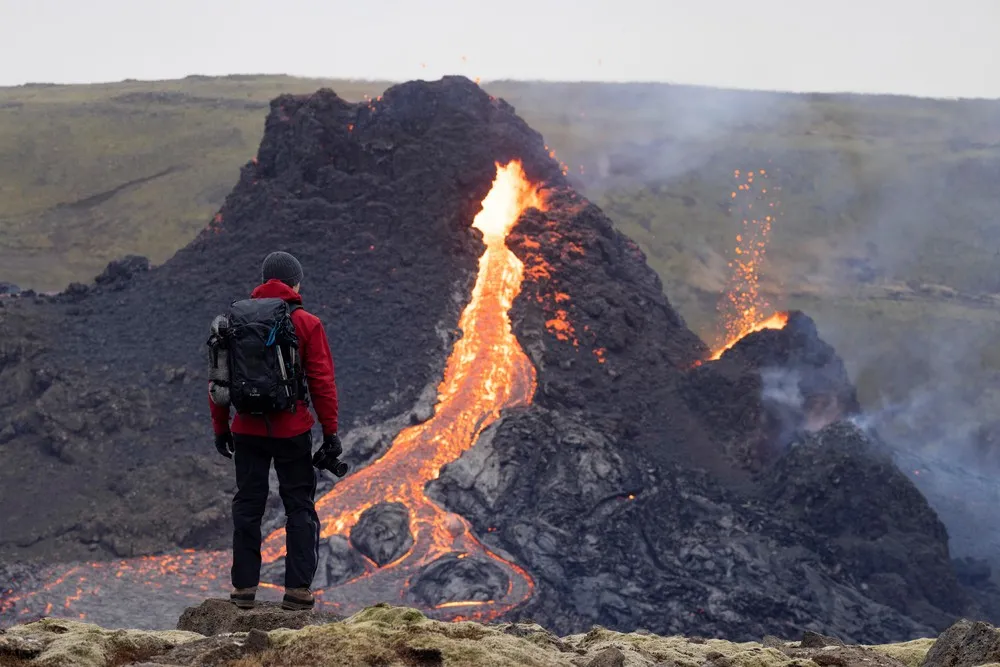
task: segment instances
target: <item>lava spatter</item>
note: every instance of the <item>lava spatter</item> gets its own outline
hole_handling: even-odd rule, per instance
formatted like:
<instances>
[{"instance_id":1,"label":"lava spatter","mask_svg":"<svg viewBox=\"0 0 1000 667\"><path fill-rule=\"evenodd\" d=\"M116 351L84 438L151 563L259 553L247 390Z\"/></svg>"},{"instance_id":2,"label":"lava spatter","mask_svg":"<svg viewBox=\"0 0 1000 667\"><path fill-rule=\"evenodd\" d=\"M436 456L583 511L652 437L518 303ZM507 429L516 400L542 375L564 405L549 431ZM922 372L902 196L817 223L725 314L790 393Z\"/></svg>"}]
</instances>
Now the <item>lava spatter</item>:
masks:
<instances>
[{"instance_id":1,"label":"lava spatter","mask_svg":"<svg viewBox=\"0 0 1000 667\"><path fill-rule=\"evenodd\" d=\"M771 227L777 216L780 203L776 196L780 188L767 186L768 172L764 169L746 172L736 169L733 174L738 183L730 195L731 203L741 220L741 229L737 236L732 258L729 263L730 275L727 288L719 308L724 332L709 359L716 360L740 340L751 333L765 329L782 329L789 319L786 313L767 314L771 307L760 292L760 273L765 257Z\"/></svg>"},{"instance_id":2,"label":"lava spatter","mask_svg":"<svg viewBox=\"0 0 1000 667\"><path fill-rule=\"evenodd\" d=\"M507 577L506 589L498 599L444 600L428 606L444 618L492 619L529 598L535 585L525 570L489 550L474 536L467 520L438 506L423 494L425 485L437 477L442 466L457 459L475 443L480 433L498 419L503 409L531 403L536 387L536 371L513 334L508 313L521 287L525 266L505 245L507 235L525 209L546 207L537 185L529 183L518 160L498 166L494 183L472 225L482 233L486 249L480 259L478 278L458 326L463 333L449 357L432 419L401 431L386 454L368 466L344 479L317 502L324 537L348 534L364 510L381 502L398 502L407 506L414 543L404 555L381 568L365 558L365 572L352 580L321 592L321 601L345 613L383 600L407 600L408 589L423 568L444 557L479 559L501 569ZM49 583L38 590L5 600L3 611L23 616L53 612L73 616L74 602L88 596L113 595L122 585L140 583L194 600L223 589L230 553L185 551L181 554L79 565L61 574L50 571ZM269 534L263 547L263 561L272 563L284 555L284 530Z\"/></svg>"}]
</instances>

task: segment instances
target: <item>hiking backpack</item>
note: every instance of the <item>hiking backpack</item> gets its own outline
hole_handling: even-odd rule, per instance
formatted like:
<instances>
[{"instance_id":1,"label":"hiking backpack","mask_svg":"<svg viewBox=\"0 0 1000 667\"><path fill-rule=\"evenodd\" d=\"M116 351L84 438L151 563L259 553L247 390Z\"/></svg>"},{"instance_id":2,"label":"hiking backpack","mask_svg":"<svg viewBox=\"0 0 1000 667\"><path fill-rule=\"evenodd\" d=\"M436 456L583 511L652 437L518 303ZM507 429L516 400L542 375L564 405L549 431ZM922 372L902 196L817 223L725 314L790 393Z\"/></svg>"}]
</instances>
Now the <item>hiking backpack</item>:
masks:
<instances>
[{"instance_id":1,"label":"hiking backpack","mask_svg":"<svg viewBox=\"0 0 1000 667\"><path fill-rule=\"evenodd\" d=\"M298 341L291 315L300 305L291 305L279 298L244 299L232 303L227 314L216 317L211 326L211 335L208 341L209 353L209 390L212 401L218 405L232 406L238 413L265 416L270 413L285 411L295 412L299 399L305 400L305 386L298 350Z\"/></svg>"}]
</instances>

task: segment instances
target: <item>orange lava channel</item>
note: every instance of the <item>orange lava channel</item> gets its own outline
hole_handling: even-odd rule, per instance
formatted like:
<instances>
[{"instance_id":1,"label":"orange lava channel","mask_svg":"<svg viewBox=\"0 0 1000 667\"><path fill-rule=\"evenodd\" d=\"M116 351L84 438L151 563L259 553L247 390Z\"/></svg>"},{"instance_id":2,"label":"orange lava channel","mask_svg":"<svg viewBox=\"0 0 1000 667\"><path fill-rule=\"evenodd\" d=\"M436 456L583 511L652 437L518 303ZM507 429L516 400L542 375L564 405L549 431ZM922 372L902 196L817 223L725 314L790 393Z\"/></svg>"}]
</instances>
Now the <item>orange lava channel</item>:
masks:
<instances>
[{"instance_id":1,"label":"orange lava channel","mask_svg":"<svg viewBox=\"0 0 1000 667\"><path fill-rule=\"evenodd\" d=\"M324 537L347 536L365 509L380 502L399 502L409 507L414 546L402 558L380 569L369 563L369 571L358 579L326 591L323 600L353 605L361 593L350 584L364 580L365 590L404 590L402 577L446 554L487 557L502 564L512 581L505 604L496 601L487 615L493 616L529 597L534 584L523 570L489 552L474 538L465 519L442 509L424 495L425 484L438 477L440 469L470 448L484 429L498 418L502 409L530 404L536 388L536 371L513 334L508 312L520 289L524 271L523 263L506 247L505 238L522 213L529 207L544 209L542 197L527 180L518 160L498 168L494 183L472 225L483 233L486 250L480 259L478 276L471 298L458 323L462 333L448 360L434 416L424 423L407 428L397 436L387 453L369 466L348 477L317 502ZM284 555L284 531L278 530L265 540L264 561L272 561ZM483 601L469 601L469 606L481 605ZM455 601L448 601L448 607L458 606Z\"/></svg>"}]
</instances>

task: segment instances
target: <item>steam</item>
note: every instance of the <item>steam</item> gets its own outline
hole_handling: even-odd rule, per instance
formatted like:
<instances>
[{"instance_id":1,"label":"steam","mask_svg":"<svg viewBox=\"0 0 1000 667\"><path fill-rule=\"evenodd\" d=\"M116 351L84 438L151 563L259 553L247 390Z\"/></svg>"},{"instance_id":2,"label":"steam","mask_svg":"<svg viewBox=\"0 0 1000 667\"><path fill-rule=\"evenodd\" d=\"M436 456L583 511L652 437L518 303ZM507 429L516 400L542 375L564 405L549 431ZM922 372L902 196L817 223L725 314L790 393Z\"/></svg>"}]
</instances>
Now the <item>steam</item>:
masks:
<instances>
[{"instance_id":1,"label":"steam","mask_svg":"<svg viewBox=\"0 0 1000 667\"><path fill-rule=\"evenodd\" d=\"M508 93L502 81L487 87L508 100L533 127L550 127L555 120L559 126L559 134L550 138L559 158L567 164L570 174L592 199L615 187L668 183L700 169L715 156L731 148L734 134L747 132L760 125L780 122L797 98L777 93L720 90L682 85L615 83L520 85ZM572 103L565 106L575 110L556 118L536 117L536 110L550 108L553 95ZM727 164L719 167L724 174L741 165ZM594 141L594 132L603 132L602 140Z\"/></svg>"},{"instance_id":2,"label":"steam","mask_svg":"<svg viewBox=\"0 0 1000 667\"><path fill-rule=\"evenodd\" d=\"M973 409L950 396L947 387L924 387L914 391L902 400L885 404L881 408L850 418L853 423L871 435L884 437L893 450L897 466L916 484L947 527L949 535L949 547L953 558L972 557L988 561L994 572L1000 571L1000 523L996 518L996 509L1000 504L1000 489L995 470L983 465L976 453L978 437L984 422Z\"/></svg>"},{"instance_id":3,"label":"steam","mask_svg":"<svg viewBox=\"0 0 1000 667\"><path fill-rule=\"evenodd\" d=\"M801 374L796 370L775 367L760 369L762 385L762 405L768 414L778 422L779 430L776 440L779 447L783 448L791 444L800 432L804 405L804 399L800 387Z\"/></svg>"},{"instance_id":4,"label":"steam","mask_svg":"<svg viewBox=\"0 0 1000 667\"><path fill-rule=\"evenodd\" d=\"M995 516L1000 497L996 452L990 453L984 446L983 435L998 424L987 376L983 368L983 357L990 352L992 331L987 321L970 319L976 315L976 309L947 311L953 307L944 299L927 299L921 315L906 333L896 324L892 346L887 346L877 327L887 325L875 318L867 325L869 335L848 328L859 326L828 317L821 322L821 330L855 371L851 375L864 386L882 385L880 393L863 397L864 413L853 420L860 428L879 435L894 451L897 465L915 483L947 526L952 557L979 557L990 561L995 572L1000 571L1000 525ZM905 305L908 312L921 310L919 298ZM875 227L880 233L891 226L890 221Z\"/></svg>"},{"instance_id":5,"label":"steam","mask_svg":"<svg viewBox=\"0 0 1000 667\"><path fill-rule=\"evenodd\" d=\"M801 370L778 367L767 367L760 370L762 385L761 397L763 406L771 418L777 420L779 427L778 444L782 447L793 445L798 436L819 431L828 425L842 418L846 408L835 395L813 395L808 400L801 390L803 377Z\"/></svg>"},{"instance_id":6,"label":"steam","mask_svg":"<svg viewBox=\"0 0 1000 667\"><path fill-rule=\"evenodd\" d=\"M798 370L789 370L781 368L765 368L761 370L762 386L762 400L798 412L802 411L804 401L799 384L801 378Z\"/></svg>"},{"instance_id":7,"label":"steam","mask_svg":"<svg viewBox=\"0 0 1000 667\"><path fill-rule=\"evenodd\" d=\"M927 456L942 457L968 465L982 464L978 436L995 418L984 402L990 399L972 379L983 374L981 354L989 347L990 329L972 322L958 327L956 320L939 317L935 311L948 306L938 303L930 307L903 340L894 341L891 351L876 337L857 336L851 345L838 345L835 340L830 340L850 364L864 368L866 373L876 373L885 390L865 401L866 420L898 447ZM824 327L834 339L843 335L844 326L833 320ZM861 376L861 380L870 384L875 380Z\"/></svg>"}]
</instances>

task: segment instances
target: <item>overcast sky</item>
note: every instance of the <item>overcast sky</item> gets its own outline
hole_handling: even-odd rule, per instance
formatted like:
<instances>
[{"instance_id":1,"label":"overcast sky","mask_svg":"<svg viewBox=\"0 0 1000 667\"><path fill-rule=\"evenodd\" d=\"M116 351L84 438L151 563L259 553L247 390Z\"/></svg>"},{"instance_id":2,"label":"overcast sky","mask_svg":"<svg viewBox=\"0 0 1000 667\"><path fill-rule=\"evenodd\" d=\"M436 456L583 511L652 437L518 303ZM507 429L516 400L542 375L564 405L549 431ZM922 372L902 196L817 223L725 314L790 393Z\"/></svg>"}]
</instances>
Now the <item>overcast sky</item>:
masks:
<instances>
[{"instance_id":1,"label":"overcast sky","mask_svg":"<svg viewBox=\"0 0 1000 667\"><path fill-rule=\"evenodd\" d=\"M485 79L640 80L779 90L883 92L940 97L1000 97L1000 0L499 0L156 0L0 0L0 85L40 82L78 83L116 80L178 78L190 74L285 73L303 76L390 79L436 78L450 72Z\"/></svg>"}]
</instances>

